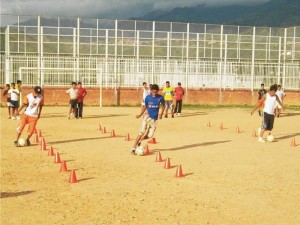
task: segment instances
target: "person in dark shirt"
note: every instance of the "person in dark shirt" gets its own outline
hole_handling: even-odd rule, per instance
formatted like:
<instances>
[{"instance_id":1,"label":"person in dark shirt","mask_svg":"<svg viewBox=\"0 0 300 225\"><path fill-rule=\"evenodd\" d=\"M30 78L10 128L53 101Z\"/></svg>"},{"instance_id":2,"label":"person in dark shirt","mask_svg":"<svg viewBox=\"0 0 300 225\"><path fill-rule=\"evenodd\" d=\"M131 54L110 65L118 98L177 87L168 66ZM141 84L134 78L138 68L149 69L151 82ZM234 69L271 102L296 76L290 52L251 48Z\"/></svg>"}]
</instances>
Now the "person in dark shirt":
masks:
<instances>
[{"instance_id":1,"label":"person in dark shirt","mask_svg":"<svg viewBox=\"0 0 300 225\"><path fill-rule=\"evenodd\" d=\"M265 89L264 88L264 82L263 84L262 82L261 87L258 91L258 101L261 101L262 97L267 93ZM258 109L259 116L263 115L261 113L261 108L265 107L262 105L261 104L259 111Z\"/></svg>"}]
</instances>

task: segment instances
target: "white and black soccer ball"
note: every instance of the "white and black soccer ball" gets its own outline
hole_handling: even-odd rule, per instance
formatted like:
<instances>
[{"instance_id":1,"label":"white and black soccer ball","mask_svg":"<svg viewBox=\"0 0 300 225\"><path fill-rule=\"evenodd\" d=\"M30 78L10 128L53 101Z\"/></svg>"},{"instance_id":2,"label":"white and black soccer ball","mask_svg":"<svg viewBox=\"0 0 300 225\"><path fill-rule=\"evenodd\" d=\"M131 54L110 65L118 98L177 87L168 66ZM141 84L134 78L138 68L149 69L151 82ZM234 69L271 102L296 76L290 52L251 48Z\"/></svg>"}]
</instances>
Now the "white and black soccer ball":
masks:
<instances>
[{"instance_id":1,"label":"white and black soccer ball","mask_svg":"<svg viewBox=\"0 0 300 225\"><path fill-rule=\"evenodd\" d=\"M141 156L145 155L145 150L143 146L138 146L135 151L135 154Z\"/></svg>"},{"instance_id":2,"label":"white and black soccer ball","mask_svg":"<svg viewBox=\"0 0 300 225\"><path fill-rule=\"evenodd\" d=\"M26 145L26 139L24 138L19 138L18 143L18 145L22 147Z\"/></svg>"},{"instance_id":3,"label":"white and black soccer ball","mask_svg":"<svg viewBox=\"0 0 300 225\"><path fill-rule=\"evenodd\" d=\"M270 135L267 136L267 141L269 142L273 142L275 140L274 136L270 134Z\"/></svg>"}]
</instances>

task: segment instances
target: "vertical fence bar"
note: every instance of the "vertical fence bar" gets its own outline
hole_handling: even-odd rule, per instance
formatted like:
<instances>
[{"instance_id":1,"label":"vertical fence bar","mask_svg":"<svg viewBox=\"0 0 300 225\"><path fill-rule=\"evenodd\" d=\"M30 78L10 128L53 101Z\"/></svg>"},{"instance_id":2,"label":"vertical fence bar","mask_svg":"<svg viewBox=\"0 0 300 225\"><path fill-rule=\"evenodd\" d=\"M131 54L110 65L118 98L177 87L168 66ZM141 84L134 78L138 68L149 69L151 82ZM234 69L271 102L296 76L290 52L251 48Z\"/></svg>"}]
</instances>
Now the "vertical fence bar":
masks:
<instances>
[{"instance_id":1,"label":"vertical fence bar","mask_svg":"<svg viewBox=\"0 0 300 225\"><path fill-rule=\"evenodd\" d=\"M279 46L278 53L278 67L277 65L278 71L278 75L277 82L279 85L280 81L281 67L281 50L282 46L281 44L282 40L281 39L283 38L279 37L279 41L278 46Z\"/></svg>"},{"instance_id":2,"label":"vertical fence bar","mask_svg":"<svg viewBox=\"0 0 300 225\"><path fill-rule=\"evenodd\" d=\"M285 88L286 71L286 54L287 54L286 50L288 49L286 49L287 45L286 47L287 43L287 28L285 28L284 33L284 43L283 58L283 72L282 83L282 87Z\"/></svg>"},{"instance_id":3,"label":"vertical fence bar","mask_svg":"<svg viewBox=\"0 0 300 225\"><path fill-rule=\"evenodd\" d=\"M10 83L10 56L9 58L10 54L10 45L9 47L10 39L10 35L9 37L10 31L10 26L8 25L5 31L5 83L8 84Z\"/></svg>"},{"instance_id":4,"label":"vertical fence bar","mask_svg":"<svg viewBox=\"0 0 300 225\"><path fill-rule=\"evenodd\" d=\"M155 21L153 21L152 30L152 74L151 83L154 84L154 75L155 63L154 59L155 55Z\"/></svg>"},{"instance_id":5,"label":"vertical fence bar","mask_svg":"<svg viewBox=\"0 0 300 225\"><path fill-rule=\"evenodd\" d=\"M254 84L255 68L255 49L256 33L256 27L253 27L252 44L252 54L251 75L251 88L252 100L254 96Z\"/></svg>"},{"instance_id":6,"label":"vertical fence bar","mask_svg":"<svg viewBox=\"0 0 300 225\"><path fill-rule=\"evenodd\" d=\"M221 32L220 41L220 53L219 70L219 104L222 104L222 88L223 84L222 79L223 81L223 74L222 76L223 71L222 67L223 61L223 34L224 28L222 24L221 26L221 30L220 34Z\"/></svg>"}]
</instances>

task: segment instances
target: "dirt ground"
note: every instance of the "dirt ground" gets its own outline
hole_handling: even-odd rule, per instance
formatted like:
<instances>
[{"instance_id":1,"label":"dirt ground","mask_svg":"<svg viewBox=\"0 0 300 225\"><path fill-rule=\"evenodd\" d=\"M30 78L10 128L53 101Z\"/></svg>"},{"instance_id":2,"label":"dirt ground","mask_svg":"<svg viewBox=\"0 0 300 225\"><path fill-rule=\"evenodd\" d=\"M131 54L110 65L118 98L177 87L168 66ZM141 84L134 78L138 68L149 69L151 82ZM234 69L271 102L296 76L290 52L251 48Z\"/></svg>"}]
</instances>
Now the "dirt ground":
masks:
<instances>
[{"instance_id":1,"label":"dirt ground","mask_svg":"<svg viewBox=\"0 0 300 225\"><path fill-rule=\"evenodd\" d=\"M59 173L60 164L54 164L54 157L48 156L46 151L41 151L37 143L27 147L14 147L15 129L19 121L7 120L7 108L1 108L1 225L16 224L32 225L37 224L68 224L155 225L200 225L204 224L217 225L300 225L300 112L287 110L280 118L275 120L275 127L273 131L275 142L262 144L252 137L252 132L260 126L261 120L257 113L251 117L248 109L223 109L185 110L180 117L164 119L159 122L155 136L158 144L148 144L152 154L148 156L133 156L129 154L133 141L124 141L126 133L135 138L141 123L141 119L135 119L135 115L139 113L139 108L112 108L84 107L84 118L80 120L67 120L67 107L44 107L43 114L38 124L47 143L47 147L53 146L55 152L60 152L62 160L66 160L68 169L75 169L79 183L72 184L68 183L69 173ZM171 160L172 169L164 169L164 162L155 162L155 153L159 150L164 160L168 156ZM180 163L185 177L175 178L176 168ZM104 134L97 130L99 124L106 127L108 133ZM291 141L295 136L298 146L290 147ZM117 136L110 138L110 133L113 128ZM235 132L238 125L242 133ZM209 120L213 127L206 127ZM218 129L223 122L224 130Z\"/></svg>"}]
</instances>

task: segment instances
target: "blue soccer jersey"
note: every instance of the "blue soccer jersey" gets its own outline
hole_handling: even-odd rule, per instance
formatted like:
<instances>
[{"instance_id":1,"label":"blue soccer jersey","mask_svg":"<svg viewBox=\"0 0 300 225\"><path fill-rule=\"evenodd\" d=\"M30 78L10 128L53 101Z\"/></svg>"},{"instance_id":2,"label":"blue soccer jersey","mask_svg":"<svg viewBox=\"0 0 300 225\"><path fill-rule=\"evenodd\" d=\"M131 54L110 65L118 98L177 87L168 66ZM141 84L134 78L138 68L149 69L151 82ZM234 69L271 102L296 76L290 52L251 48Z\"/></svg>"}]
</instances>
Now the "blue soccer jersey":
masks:
<instances>
[{"instance_id":1,"label":"blue soccer jersey","mask_svg":"<svg viewBox=\"0 0 300 225\"><path fill-rule=\"evenodd\" d=\"M154 97L150 94L145 99L145 105L147 109L149 115L151 119L157 120L158 118L158 116L160 104L165 104L164 97L160 95L159 94Z\"/></svg>"}]
</instances>

